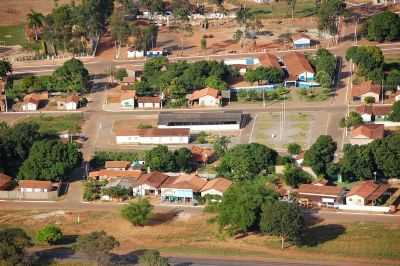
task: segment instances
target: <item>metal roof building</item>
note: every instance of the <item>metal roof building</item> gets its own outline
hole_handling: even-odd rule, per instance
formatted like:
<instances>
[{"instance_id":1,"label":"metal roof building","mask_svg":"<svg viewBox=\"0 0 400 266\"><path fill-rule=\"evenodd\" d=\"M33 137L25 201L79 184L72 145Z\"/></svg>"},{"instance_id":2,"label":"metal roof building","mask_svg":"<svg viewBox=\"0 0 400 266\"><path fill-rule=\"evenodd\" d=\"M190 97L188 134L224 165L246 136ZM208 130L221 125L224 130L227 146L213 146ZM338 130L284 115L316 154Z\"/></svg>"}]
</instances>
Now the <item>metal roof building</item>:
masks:
<instances>
[{"instance_id":1,"label":"metal roof building","mask_svg":"<svg viewBox=\"0 0 400 266\"><path fill-rule=\"evenodd\" d=\"M241 128L243 117L243 112L239 111L219 111L217 112L190 112L186 113L182 112L163 112L159 114L158 125L159 128L190 128L191 131L208 131L219 130L217 131L226 130L238 130Z\"/></svg>"}]
</instances>

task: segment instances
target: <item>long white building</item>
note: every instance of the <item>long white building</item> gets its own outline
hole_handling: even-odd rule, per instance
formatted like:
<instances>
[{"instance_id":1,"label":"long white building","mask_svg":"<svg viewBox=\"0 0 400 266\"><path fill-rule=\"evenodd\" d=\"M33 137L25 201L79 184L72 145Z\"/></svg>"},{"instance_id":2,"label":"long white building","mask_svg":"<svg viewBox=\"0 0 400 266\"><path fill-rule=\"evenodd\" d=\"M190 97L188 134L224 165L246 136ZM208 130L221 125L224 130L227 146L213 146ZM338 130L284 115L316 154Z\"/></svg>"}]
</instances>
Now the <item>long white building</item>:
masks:
<instances>
[{"instance_id":1,"label":"long white building","mask_svg":"<svg viewBox=\"0 0 400 266\"><path fill-rule=\"evenodd\" d=\"M116 142L118 144L188 144L190 139L190 131L188 128L168 129L152 128L147 129L119 129L115 130Z\"/></svg>"}]
</instances>

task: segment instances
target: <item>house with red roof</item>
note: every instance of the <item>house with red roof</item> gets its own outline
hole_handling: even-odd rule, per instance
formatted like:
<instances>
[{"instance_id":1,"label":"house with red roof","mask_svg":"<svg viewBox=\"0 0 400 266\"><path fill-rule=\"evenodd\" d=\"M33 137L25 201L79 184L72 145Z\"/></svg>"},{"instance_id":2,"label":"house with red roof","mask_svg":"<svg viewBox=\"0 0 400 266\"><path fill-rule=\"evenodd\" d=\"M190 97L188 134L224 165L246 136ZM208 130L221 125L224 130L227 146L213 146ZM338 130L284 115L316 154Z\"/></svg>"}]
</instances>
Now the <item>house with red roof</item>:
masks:
<instances>
[{"instance_id":1,"label":"house with red roof","mask_svg":"<svg viewBox=\"0 0 400 266\"><path fill-rule=\"evenodd\" d=\"M169 176L163 173L156 171L144 174L137 179L137 183L133 188L133 195L140 196L157 196L161 194L161 186L169 177Z\"/></svg>"},{"instance_id":2,"label":"house with red roof","mask_svg":"<svg viewBox=\"0 0 400 266\"><path fill-rule=\"evenodd\" d=\"M293 34L291 37L293 43L293 47L296 49L300 49L309 48L311 47L312 39L307 35L303 33L295 33L297 34Z\"/></svg>"},{"instance_id":3,"label":"house with red roof","mask_svg":"<svg viewBox=\"0 0 400 266\"><path fill-rule=\"evenodd\" d=\"M195 196L201 196L201 191L203 187L207 184L207 180L195 174L183 174L178 176L170 177L161 185L161 200L173 203L178 203L191 204L195 203Z\"/></svg>"},{"instance_id":4,"label":"house with red roof","mask_svg":"<svg viewBox=\"0 0 400 266\"><path fill-rule=\"evenodd\" d=\"M387 118L391 111L392 107L391 105L378 105L374 104L372 105L361 105L356 107L356 112L360 114L364 122L381 121L385 120Z\"/></svg>"},{"instance_id":5,"label":"house with red roof","mask_svg":"<svg viewBox=\"0 0 400 266\"><path fill-rule=\"evenodd\" d=\"M79 103L80 99L79 95L73 94L74 95L70 95L61 100L57 101L57 109L62 110L67 110L72 111L70 110L75 110L79 107Z\"/></svg>"},{"instance_id":6,"label":"house with red roof","mask_svg":"<svg viewBox=\"0 0 400 266\"><path fill-rule=\"evenodd\" d=\"M208 87L200 90L195 90L189 97L189 105L192 106L196 105L200 106L211 107L217 107L221 105L221 100L222 98L219 90L212 88Z\"/></svg>"},{"instance_id":7,"label":"house with red roof","mask_svg":"<svg viewBox=\"0 0 400 266\"><path fill-rule=\"evenodd\" d=\"M382 139L384 136L384 125L380 124L364 124L354 128L351 132L351 139L350 141L352 145L365 145L373 141L378 139Z\"/></svg>"},{"instance_id":8,"label":"house with red roof","mask_svg":"<svg viewBox=\"0 0 400 266\"><path fill-rule=\"evenodd\" d=\"M213 149L204 147L196 146L192 146L191 150L192 156L192 160L196 162L201 164L205 164L208 163L214 159L215 153Z\"/></svg>"},{"instance_id":9,"label":"house with red roof","mask_svg":"<svg viewBox=\"0 0 400 266\"><path fill-rule=\"evenodd\" d=\"M320 206L332 206L335 204L339 204L343 202L345 193L344 189L340 187L336 186L332 186L326 185L322 183L316 183L312 184L301 184L297 192L299 196L299 201L309 203Z\"/></svg>"},{"instance_id":10,"label":"house with red roof","mask_svg":"<svg viewBox=\"0 0 400 266\"><path fill-rule=\"evenodd\" d=\"M280 69L281 67L281 66L278 59L275 55L268 53L266 53L259 57L259 61L262 66L269 68L276 68Z\"/></svg>"},{"instance_id":11,"label":"house with red roof","mask_svg":"<svg viewBox=\"0 0 400 266\"><path fill-rule=\"evenodd\" d=\"M367 180L369 181L364 181L352 187L350 191L346 194L346 205L355 206L360 206L375 205L377 199L384 195L389 188L390 185L377 183L373 180Z\"/></svg>"},{"instance_id":12,"label":"house with red roof","mask_svg":"<svg viewBox=\"0 0 400 266\"><path fill-rule=\"evenodd\" d=\"M12 185L13 179L12 177L7 175L3 173L0 173L0 190L6 190L10 189Z\"/></svg>"},{"instance_id":13,"label":"house with red roof","mask_svg":"<svg viewBox=\"0 0 400 266\"><path fill-rule=\"evenodd\" d=\"M375 99L375 103L378 103L380 99L381 92L381 86L377 84L370 80L368 80L356 85L353 85L351 93L354 102L359 100L363 102L366 100L364 99L368 97L372 97Z\"/></svg>"},{"instance_id":14,"label":"house with red roof","mask_svg":"<svg viewBox=\"0 0 400 266\"><path fill-rule=\"evenodd\" d=\"M315 72L305 55L301 53L297 52L293 52L287 54L283 59L286 69L288 76L287 80L285 82L285 86L291 86L291 85L303 87L309 87L315 79Z\"/></svg>"},{"instance_id":15,"label":"house with red roof","mask_svg":"<svg viewBox=\"0 0 400 266\"><path fill-rule=\"evenodd\" d=\"M222 197L225 191L232 185L232 181L222 177L218 177L207 182L205 186L201 189L201 196L204 197L208 195L216 196L220 196Z\"/></svg>"}]
</instances>

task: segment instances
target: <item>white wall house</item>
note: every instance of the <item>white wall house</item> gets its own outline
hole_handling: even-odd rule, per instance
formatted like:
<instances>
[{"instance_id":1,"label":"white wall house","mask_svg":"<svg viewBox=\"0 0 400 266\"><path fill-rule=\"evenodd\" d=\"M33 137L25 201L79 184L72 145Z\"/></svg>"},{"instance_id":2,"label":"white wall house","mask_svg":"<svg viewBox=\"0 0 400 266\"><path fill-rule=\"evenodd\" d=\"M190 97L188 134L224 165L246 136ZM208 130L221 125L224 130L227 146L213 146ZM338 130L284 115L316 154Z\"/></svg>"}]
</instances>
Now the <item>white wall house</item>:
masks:
<instances>
[{"instance_id":1,"label":"white wall house","mask_svg":"<svg viewBox=\"0 0 400 266\"><path fill-rule=\"evenodd\" d=\"M38 104L31 102L25 102L27 103L23 103L22 106L22 110L25 111L36 111L38 107Z\"/></svg>"},{"instance_id":2,"label":"white wall house","mask_svg":"<svg viewBox=\"0 0 400 266\"><path fill-rule=\"evenodd\" d=\"M76 110L78 105L78 103L72 101L70 102L66 102L65 105L65 110Z\"/></svg>"},{"instance_id":3,"label":"white wall house","mask_svg":"<svg viewBox=\"0 0 400 266\"><path fill-rule=\"evenodd\" d=\"M122 99L120 103L120 107L123 109L134 109L135 107L135 99L133 98L129 98L127 99Z\"/></svg>"},{"instance_id":4,"label":"white wall house","mask_svg":"<svg viewBox=\"0 0 400 266\"><path fill-rule=\"evenodd\" d=\"M207 87L203 89L194 91L190 96L189 99L189 104L193 106L194 104L195 106L198 102L198 106L215 107L216 107L220 106L221 102L221 97L219 91L216 89Z\"/></svg>"},{"instance_id":5,"label":"white wall house","mask_svg":"<svg viewBox=\"0 0 400 266\"><path fill-rule=\"evenodd\" d=\"M116 132L116 143L119 144L188 144L190 139L190 130L185 128L181 129L165 129L151 128L149 129L140 129L124 130L120 130Z\"/></svg>"},{"instance_id":6,"label":"white wall house","mask_svg":"<svg viewBox=\"0 0 400 266\"><path fill-rule=\"evenodd\" d=\"M354 195L346 197L346 205L353 206L364 206L365 204L364 197L362 197L358 195Z\"/></svg>"},{"instance_id":7,"label":"white wall house","mask_svg":"<svg viewBox=\"0 0 400 266\"><path fill-rule=\"evenodd\" d=\"M134 50L128 50L127 53L127 57L130 58L141 58L145 56L145 52L144 51Z\"/></svg>"},{"instance_id":8,"label":"white wall house","mask_svg":"<svg viewBox=\"0 0 400 266\"><path fill-rule=\"evenodd\" d=\"M158 188L152 186L147 184L142 184L135 186L133 189L133 195L136 196L143 196L152 195L157 196L159 195L159 191Z\"/></svg>"},{"instance_id":9,"label":"white wall house","mask_svg":"<svg viewBox=\"0 0 400 266\"><path fill-rule=\"evenodd\" d=\"M202 106L208 106L210 107L215 106L219 106L220 104L220 99L218 97L216 98L212 96L208 95L204 96L199 98L199 105Z\"/></svg>"}]
</instances>

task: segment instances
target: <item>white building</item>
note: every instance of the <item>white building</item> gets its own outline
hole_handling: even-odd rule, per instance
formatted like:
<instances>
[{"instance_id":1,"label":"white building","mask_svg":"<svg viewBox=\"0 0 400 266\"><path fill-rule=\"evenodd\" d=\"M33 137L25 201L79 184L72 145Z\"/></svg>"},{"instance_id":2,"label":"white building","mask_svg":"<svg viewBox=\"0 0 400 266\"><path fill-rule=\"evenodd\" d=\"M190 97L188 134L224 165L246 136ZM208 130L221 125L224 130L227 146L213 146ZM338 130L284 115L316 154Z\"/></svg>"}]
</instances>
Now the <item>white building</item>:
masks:
<instances>
[{"instance_id":1,"label":"white building","mask_svg":"<svg viewBox=\"0 0 400 266\"><path fill-rule=\"evenodd\" d=\"M145 56L145 52L141 50L129 49L128 49L127 53L127 57L130 58L141 58Z\"/></svg>"},{"instance_id":2,"label":"white building","mask_svg":"<svg viewBox=\"0 0 400 266\"><path fill-rule=\"evenodd\" d=\"M209 195L221 196L222 197L224 193L232 184L233 183L229 180L224 178L219 177L209 181L207 183L201 190L201 196L203 197Z\"/></svg>"},{"instance_id":3,"label":"white building","mask_svg":"<svg viewBox=\"0 0 400 266\"><path fill-rule=\"evenodd\" d=\"M305 34L301 33L297 33L299 34L294 34L291 38L293 42L293 47L297 49L301 49L308 48L311 46L311 41L312 41L310 37Z\"/></svg>"},{"instance_id":4,"label":"white building","mask_svg":"<svg viewBox=\"0 0 400 266\"><path fill-rule=\"evenodd\" d=\"M140 97L137 97L138 107L138 108L143 109L158 109L162 108L161 99L160 97L156 96L144 96Z\"/></svg>"},{"instance_id":5,"label":"white building","mask_svg":"<svg viewBox=\"0 0 400 266\"><path fill-rule=\"evenodd\" d=\"M286 55L283 60L287 71L289 76L286 82L285 80L285 85L292 84L295 86L306 87L315 83L315 72L311 65L303 53L294 52Z\"/></svg>"},{"instance_id":6,"label":"white building","mask_svg":"<svg viewBox=\"0 0 400 266\"><path fill-rule=\"evenodd\" d=\"M115 132L117 144L188 144L190 139L190 130L186 128L176 129L168 129L152 128L147 129L120 129Z\"/></svg>"},{"instance_id":7,"label":"white building","mask_svg":"<svg viewBox=\"0 0 400 266\"><path fill-rule=\"evenodd\" d=\"M62 110L68 110L70 111L75 110L78 108L80 97L77 95L71 95L67 97L63 100L57 101L57 109Z\"/></svg>"},{"instance_id":8,"label":"white building","mask_svg":"<svg viewBox=\"0 0 400 266\"><path fill-rule=\"evenodd\" d=\"M133 187L133 195L138 196L157 196L161 194L161 186L169 177L169 176L163 173L156 171L145 174L144 174L137 180L137 184Z\"/></svg>"},{"instance_id":9,"label":"white building","mask_svg":"<svg viewBox=\"0 0 400 266\"><path fill-rule=\"evenodd\" d=\"M364 124L354 128L351 132L351 138L350 143L353 145L365 145L370 143L375 140L384 138L384 125L380 124Z\"/></svg>"},{"instance_id":10,"label":"white building","mask_svg":"<svg viewBox=\"0 0 400 266\"><path fill-rule=\"evenodd\" d=\"M170 202L175 203L193 204L195 195L199 195L200 197L200 192L202 188L207 184L207 180L198 176L194 174L185 174L174 177L169 177L161 186L161 200Z\"/></svg>"},{"instance_id":11,"label":"white building","mask_svg":"<svg viewBox=\"0 0 400 266\"><path fill-rule=\"evenodd\" d=\"M388 190L389 186L385 184L376 184L373 180L369 180L360 183L353 187L350 191L346 196L346 205L353 206L358 206L375 205L375 201L380 197Z\"/></svg>"},{"instance_id":12,"label":"white building","mask_svg":"<svg viewBox=\"0 0 400 266\"><path fill-rule=\"evenodd\" d=\"M22 192L49 192L53 190L53 186L51 182L49 181L29 180L20 180L18 183L18 189Z\"/></svg>"},{"instance_id":13,"label":"white building","mask_svg":"<svg viewBox=\"0 0 400 266\"><path fill-rule=\"evenodd\" d=\"M361 105L356 107L356 112L360 114L364 122L381 121L386 120L387 116L391 113L392 106L386 105L377 105L373 104L375 105Z\"/></svg>"},{"instance_id":14,"label":"white building","mask_svg":"<svg viewBox=\"0 0 400 266\"><path fill-rule=\"evenodd\" d=\"M188 113L182 112L163 112L159 114L158 128L189 128L192 132L209 131L233 131L240 130L243 121L243 113L240 111L220 111L218 112L192 112Z\"/></svg>"}]
</instances>

